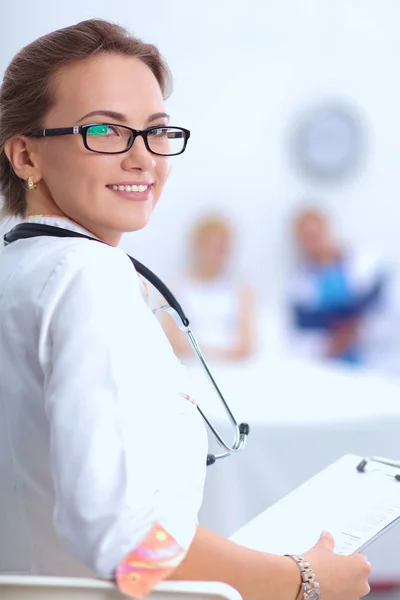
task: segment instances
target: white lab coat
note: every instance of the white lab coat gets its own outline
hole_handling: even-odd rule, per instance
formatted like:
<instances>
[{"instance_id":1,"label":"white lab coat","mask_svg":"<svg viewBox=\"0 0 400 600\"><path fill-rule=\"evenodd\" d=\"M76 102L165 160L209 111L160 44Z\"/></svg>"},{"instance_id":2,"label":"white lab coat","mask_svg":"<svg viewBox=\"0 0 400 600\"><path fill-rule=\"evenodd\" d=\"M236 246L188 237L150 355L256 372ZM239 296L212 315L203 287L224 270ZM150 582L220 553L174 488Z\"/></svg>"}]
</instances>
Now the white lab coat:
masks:
<instances>
[{"instance_id":1,"label":"white lab coat","mask_svg":"<svg viewBox=\"0 0 400 600\"><path fill-rule=\"evenodd\" d=\"M189 546L195 533L204 484L207 444L206 433L196 406L179 393L190 393L184 369L175 356L160 326L142 297L139 279L129 259L120 249L83 239L42 237L16 241L3 249L0 259L0 572L48 575L112 577L118 564L141 543L155 523L161 524L185 549ZM32 220L86 233L82 228L66 220L54 218L36 218Z\"/></svg>"}]
</instances>

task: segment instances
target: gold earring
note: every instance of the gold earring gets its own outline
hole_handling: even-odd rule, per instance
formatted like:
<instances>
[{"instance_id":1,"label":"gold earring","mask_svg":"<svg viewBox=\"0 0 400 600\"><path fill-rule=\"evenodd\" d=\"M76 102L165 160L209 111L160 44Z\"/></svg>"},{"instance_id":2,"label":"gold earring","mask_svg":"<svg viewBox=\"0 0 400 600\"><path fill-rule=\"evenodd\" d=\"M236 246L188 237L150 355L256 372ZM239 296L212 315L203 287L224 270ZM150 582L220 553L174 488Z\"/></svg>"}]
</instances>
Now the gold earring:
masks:
<instances>
[{"instance_id":1,"label":"gold earring","mask_svg":"<svg viewBox=\"0 0 400 600\"><path fill-rule=\"evenodd\" d=\"M31 174L28 179L28 189L31 191L33 191L37 189L37 185L34 181L34 178Z\"/></svg>"}]
</instances>

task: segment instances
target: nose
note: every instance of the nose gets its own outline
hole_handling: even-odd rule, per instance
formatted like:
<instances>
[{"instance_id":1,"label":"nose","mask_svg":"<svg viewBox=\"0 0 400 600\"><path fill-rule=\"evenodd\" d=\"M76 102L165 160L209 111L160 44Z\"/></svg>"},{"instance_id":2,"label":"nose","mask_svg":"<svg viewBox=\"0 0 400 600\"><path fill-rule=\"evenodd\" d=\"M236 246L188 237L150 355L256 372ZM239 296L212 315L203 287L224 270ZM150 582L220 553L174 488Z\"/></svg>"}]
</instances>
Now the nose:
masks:
<instances>
[{"instance_id":1,"label":"nose","mask_svg":"<svg viewBox=\"0 0 400 600\"><path fill-rule=\"evenodd\" d=\"M141 136L137 136L132 146L129 151L121 155L122 157L122 167L126 170L132 170L149 171L154 166L155 158L147 149L143 139Z\"/></svg>"}]
</instances>

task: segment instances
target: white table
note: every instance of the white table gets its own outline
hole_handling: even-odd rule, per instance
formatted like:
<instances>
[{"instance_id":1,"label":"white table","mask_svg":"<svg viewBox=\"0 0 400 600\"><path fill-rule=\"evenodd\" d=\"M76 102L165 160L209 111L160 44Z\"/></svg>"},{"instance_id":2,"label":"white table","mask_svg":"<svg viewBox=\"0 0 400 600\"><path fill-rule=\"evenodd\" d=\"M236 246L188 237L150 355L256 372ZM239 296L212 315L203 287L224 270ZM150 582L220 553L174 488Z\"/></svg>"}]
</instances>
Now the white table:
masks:
<instances>
[{"instance_id":1,"label":"white table","mask_svg":"<svg viewBox=\"0 0 400 600\"><path fill-rule=\"evenodd\" d=\"M368 456L377 455L400 459L400 383L371 374L268 356L268 360L260 358L256 363L241 366L215 365L213 371L238 419L250 423L251 431L245 451L216 463L208 469L204 500L200 515L201 523L222 534L228 536L311 476L344 454L351 453ZM373 565L373 579L377 581L400 580L400 527L396 527L373 544L366 552ZM230 440L232 433L215 396L197 368L189 367L198 389L198 400Z\"/></svg>"}]
</instances>

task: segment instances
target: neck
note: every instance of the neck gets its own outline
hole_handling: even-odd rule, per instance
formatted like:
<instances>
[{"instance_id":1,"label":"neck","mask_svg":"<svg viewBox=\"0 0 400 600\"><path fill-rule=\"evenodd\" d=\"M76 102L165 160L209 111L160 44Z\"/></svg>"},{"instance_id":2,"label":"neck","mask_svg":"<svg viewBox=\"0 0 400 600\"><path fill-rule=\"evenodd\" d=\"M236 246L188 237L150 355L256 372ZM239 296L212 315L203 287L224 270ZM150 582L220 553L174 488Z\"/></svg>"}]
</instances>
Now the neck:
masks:
<instances>
[{"instance_id":1,"label":"neck","mask_svg":"<svg viewBox=\"0 0 400 600\"><path fill-rule=\"evenodd\" d=\"M192 270L191 275L193 278L202 281L211 281L217 279L222 275L221 271L217 269L213 266L197 266Z\"/></svg>"},{"instance_id":2,"label":"neck","mask_svg":"<svg viewBox=\"0 0 400 600\"><path fill-rule=\"evenodd\" d=\"M327 247L314 254L311 258L312 261L317 264L324 265L328 264L336 260L340 257L340 250L335 247Z\"/></svg>"},{"instance_id":3,"label":"neck","mask_svg":"<svg viewBox=\"0 0 400 600\"><path fill-rule=\"evenodd\" d=\"M95 237L112 246L118 246L123 233L106 230L89 221L85 221L74 219L62 211L55 203L37 202L28 204L25 216L26 218L39 216L44 217L51 217L67 219L70 222L83 228Z\"/></svg>"}]
</instances>

